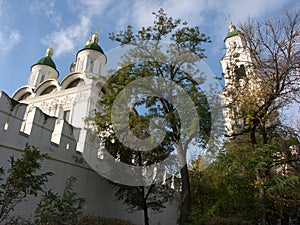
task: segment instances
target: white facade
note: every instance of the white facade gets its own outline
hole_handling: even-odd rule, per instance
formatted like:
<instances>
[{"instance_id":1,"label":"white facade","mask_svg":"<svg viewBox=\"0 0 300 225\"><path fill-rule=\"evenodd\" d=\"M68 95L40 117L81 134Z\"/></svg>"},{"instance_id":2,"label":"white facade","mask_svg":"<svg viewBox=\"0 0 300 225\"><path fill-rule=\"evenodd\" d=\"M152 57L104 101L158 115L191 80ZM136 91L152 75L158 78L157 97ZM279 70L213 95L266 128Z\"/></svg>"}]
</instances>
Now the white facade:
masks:
<instances>
[{"instance_id":1,"label":"white facade","mask_svg":"<svg viewBox=\"0 0 300 225\"><path fill-rule=\"evenodd\" d=\"M13 99L29 105L25 117L26 118L33 108L37 107L50 116L58 117L60 125L64 119L73 126L81 129L81 135L78 141L77 150L81 152L84 150L84 143L86 142L85 131L86 127L85 120L89 115L95 111L99 94L101 93L102 83L99 77L103 76L105 64L107 59L102 49L98 44L98 34L94 34L83 49L77 53L75 62L73 62L70 68L70 73L63 78L61 82L58 82L58 73L55 65L52 59L53 49L48 47L46 56L31 68L31 74L27 86L20 87L13 95ZM52 141L59 144L59 137L62 127L56 127ZM22 128L26 130L26 123Z\"/></svg>"}]
</instances>

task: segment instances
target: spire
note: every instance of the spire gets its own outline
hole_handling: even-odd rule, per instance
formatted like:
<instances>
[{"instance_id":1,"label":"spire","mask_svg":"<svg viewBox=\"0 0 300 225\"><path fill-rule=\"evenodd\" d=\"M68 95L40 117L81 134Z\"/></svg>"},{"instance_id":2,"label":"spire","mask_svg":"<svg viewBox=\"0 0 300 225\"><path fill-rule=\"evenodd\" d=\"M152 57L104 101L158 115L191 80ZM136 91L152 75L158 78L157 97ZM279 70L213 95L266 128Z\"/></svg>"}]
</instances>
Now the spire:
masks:
<instances>
[{"instance_id":1,"label":"spire","mask_svg":"<svg viewBox=\"0 0 300 225\"><path fill-rule=\"evenodd\" d=\"M90 39L86 42L86 46L93 44L93 43L98 44L99 39L98 28L97 28L95 33L92 33L91 31L90 35Z\"/></svg>"},{"instance_id":2,"label":"spire","mask_svg":"<svg viewBox=\"0 0 300 225\"><path fill-rule=\"evenodd\" d=\"M54 51L53 48L54 42L51 42L49 48L47 48L46 53L46 57L52 57Z\"/></svg>"},{"instance_id":3,"label":"spire","mask_svg":"<svg viewBox=\"0 0 300 225\"><path fill-rule=\"evenodd\" d=\"M230 19L230 24L228 28L229 32L232 32L236 30L235 24L234 26L232 22Z\"/></svg>"},{"instance_id":4,"label":"spire","mask_svg":"<svg viewBox=\"0 0 300 225\"><path fill-rule=\"evenodd\" d=\"M96 28L96 31L93 35L92 33L91 40L93 43L98 43L99 39L98 28Z\"/></svg>"},{"instance_id":5,"label":"spire","mask_svg":"<svg viewBox=\"0 0 300 225\"><path fill-rule=\"evenodd\" d=\"M86 42L84 49L81 50L90 49L95 50L101 52L103 55L104 53L102 49L99 45L98 43L99 39L98 28L97 28L95 33L91 33L90 35L90 39Z\"/></svg>"},{"instance_id":6,"label":"spire","mask_svg":"<svg viewBox=\"0 0 300 225\"><path fill-rule=\"evenodd\" d=\"M234 26L231 20L230 21L228 29L230 31L228 32L224 41L228 38L235 36L239 34L239 31L237 30L235 24Z\"/></svg>"},{"instance_id":7,"label":"spire","mask_svg":"<svg viewBox=\"0 0 300 225\"><path fill-rule=\"evenodd\" d=\"M92 40L91 36L92 38L92 32L90 38L86 43L86 46L92 44L91 38Z\"/></svg>"},{"instance_id":8,"label":"spire","mask_svg":"<svg viewBox=\"0 0 300 225\"><path fill-rule=\"evenodd\" d=\"M56 66L54 62L51 57L53 56L53 52L54 52L53 48L54 42L51 42L49 48L47 48L45 57L41 58L35 65L39 64L42 65L46 65L51 67L56 70Z\"/></svg>"}]
</instances>

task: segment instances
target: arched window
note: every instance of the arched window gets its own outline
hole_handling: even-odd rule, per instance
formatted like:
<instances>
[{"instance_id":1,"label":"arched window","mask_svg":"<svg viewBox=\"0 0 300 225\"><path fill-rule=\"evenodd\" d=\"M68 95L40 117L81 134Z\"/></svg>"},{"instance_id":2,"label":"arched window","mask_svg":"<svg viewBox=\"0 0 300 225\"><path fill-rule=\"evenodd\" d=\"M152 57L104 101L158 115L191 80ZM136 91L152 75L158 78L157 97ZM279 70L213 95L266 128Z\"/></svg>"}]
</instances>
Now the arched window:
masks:
<instances>
[{"instance_id":1,"label":"arched window","mask_svg":"<svg viewBox=\"0 0 300 225\"><path fill-rule=\"evenodd\" d=\"M31 94L31 93L28 92L24 94L17 100L20 101L25 100L29 98Z\"/></svg>"},{"instance_id":2,"label":"arched window","mask_svg":"<svg viewBox=\"0 0 300 225\"><path fill-rule=\"evenodd\" d=\"M237 42L235 40L233 43L233 48L237 48Z\"/></svg>"},{"instance_id":3,"label":"arched window","mask_svg":"<svg viewBox=\"0 0 300 225\"><path fill-rule=\"evenodd\" d=\"M56 86L53 85L48 87L39 95L43 95L48 94L56 90Z\"/></svg>"},{"instance_id":4,"label":"arched window","mask_svg":"<svg viewBox=\"0 0 300 225\"><path fill-rule=\"evenodd\" d=\"M80 85L83 84L84 81L80 78L78 78L76 79L69 84L66 88L67 89L75 87Z\"/></svg>"},{"instance_id":5,"label":"arched window","mask_svg":"<svg viewBox=\"0 0 300 225\"><path fill-rule=\"evenodd\" d=\"M236 80L238 81L239 80L244 78L245 76L246 78L246 74L245 67L242 63L242 66L241 64L239 68L238 65L235 69Z\"/></svg>"}]
</instances>

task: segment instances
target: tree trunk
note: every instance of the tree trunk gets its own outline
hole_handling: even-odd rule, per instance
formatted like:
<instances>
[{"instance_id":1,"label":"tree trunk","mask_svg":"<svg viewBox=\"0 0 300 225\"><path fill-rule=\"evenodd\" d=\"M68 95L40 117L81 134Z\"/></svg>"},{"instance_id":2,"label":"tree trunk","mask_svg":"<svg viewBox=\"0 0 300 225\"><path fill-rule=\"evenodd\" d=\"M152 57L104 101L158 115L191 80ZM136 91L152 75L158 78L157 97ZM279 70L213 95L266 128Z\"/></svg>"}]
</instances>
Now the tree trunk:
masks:
<instances>
[{"instance_id":1,"label":"tree trunk","mask_svg":"<svg viewBox=\"0 0 300 225\"><path fill-rule=\"evenodd\" d=\"M142 186L141 188L142 196L143 205L144 217L144 225L149 225L148 209L147 200L145 194L145 187Z\"/></svg>"},{"instance_id":2,"label":"tree trunk","mask_svg":"<svg viewBox=\"0 0 300 225\"><path fill-rule=\"evenodd\" d=\"M175 143L173 144L175 144L178 156L181 169L180 168L181 178L182 189L181 194L181 208L179 221L179 225L183 225L187 223L189 220L191 209L191 193L190 188L189 175L187 163L186 158L186 153L182 146L180 142L178 143L179 142Z\"/></svg>"},{"instance_id":3,"label":"tree trunk","mask_svg":"<svg viewBox=\"0 0 300 225\"><path fill-rule=\"evenodd\" d=\"M179 225L183 225L187 223L189 220L190 213L191 209L191 196L189 178L187 163L185 166L181 168L181 172L182 188L182 195L181 210L180 214Z\"/></svg>"},{"instance_id":4,"label":"tree trunk","mask_svg":"<svg viewBox=\"0 0 300 225\"><path fill-rule=\"evenodd\" d=\"M144 207L143 212L144 210L144 225L149 225L148 209L147 207Z\"/></svg>"},{"instance_id":5,"label":"tree trunk","mask_svg":"<svg viewBox=\"0 0 300 225\"><path fill-rule=\"evenodd\" d=\"M284 209L283 216L283 218L281 220L281 225L289 225L289 215L285 212L287 211L284 211L288 209Z\"/></svg>"},{"instance_id":6,"label":"tree trunk","mask_svg":"<svg viewBox=\"0 0 300 225\"><path fill-rule=\"evenodd\" d=\"M259 170L256 173L256 180L259 186L259 198L261 206L260 209L260 225L265 225L267 224L266 217L266 208L264 200L265 196L265 192L262 182L263 184L263 175L261 169L257 169ZM251 128L250 137L253 148L255 148L255 146L257 143L255 132L256 130L256 125L255 125Z\"/></svg>"}]
</instances>

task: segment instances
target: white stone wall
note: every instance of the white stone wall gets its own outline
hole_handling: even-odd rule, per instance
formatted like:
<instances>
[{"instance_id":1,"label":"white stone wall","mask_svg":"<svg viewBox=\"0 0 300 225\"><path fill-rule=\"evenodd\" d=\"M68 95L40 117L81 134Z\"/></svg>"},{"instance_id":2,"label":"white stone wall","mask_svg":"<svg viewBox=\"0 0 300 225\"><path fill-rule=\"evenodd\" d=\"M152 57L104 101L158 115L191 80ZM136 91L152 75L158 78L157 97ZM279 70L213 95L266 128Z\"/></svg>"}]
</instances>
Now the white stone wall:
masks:
<instances>
[{"instance_id":1,"label":"white stone wall","mask_svg":"<svg viewBox=\"0 0 300 225\"><path fill-rule=\"evenodd\" d=\"M9 165L8 161L10 156L19 157L25 147L26 143L39 148L41 152L49 154L50 158L44 161L42 171L51 171L55 174L47 184L47 189L51 189L56 192L62 193L65 182L70 176L76 177L75 190L80 197L84 197L86 201L83 209L85 213L94 213L97 215L108 217L117 217L125 219L129 219L136 224L143 224L143 216L142 212L134 213L127 213L126 206L115 200L114 194L111 185L99 175L93 171L83 158L81 153L76 150L77 142L75 137L79 133L77 128L72 126L68 123L55 117L51 117L43 113L40 109L17 102L9 98L4 92L0 92L0 165L7 169ZM176 224L177 208L176 201L173 201L172 206L167 207L164 213L154 214L150 212L150 217L152 224L156 224L160 221L160 225L171 225ZM11 215L17 215L28 218L33 215L36 206L40 196L37 198L30 197L16 208ZM59 130L56 137L56 143L53 142L53 132ZM29 116L25 115L28 110L29 106L30 110ZM24 131L24 124L28 127Z\"/></svg>"}]
</instances>

